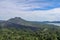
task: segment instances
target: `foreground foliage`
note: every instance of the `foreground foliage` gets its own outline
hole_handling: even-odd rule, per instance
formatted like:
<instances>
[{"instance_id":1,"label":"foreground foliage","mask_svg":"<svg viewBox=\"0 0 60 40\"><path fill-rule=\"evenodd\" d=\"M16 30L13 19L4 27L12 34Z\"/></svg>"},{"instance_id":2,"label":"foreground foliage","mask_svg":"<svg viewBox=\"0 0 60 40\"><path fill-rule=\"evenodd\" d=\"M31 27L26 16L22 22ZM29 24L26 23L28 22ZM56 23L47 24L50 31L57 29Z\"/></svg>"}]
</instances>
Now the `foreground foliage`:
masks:
<instances>
[{"instance_id":1,"label":"foreground foliage","mask_svg":"<svg viewBox=\"0 0 60 40\"><path fill-rule=\"evenodd\" d=\"M44 27L46 28L40 28L37 30L32 30L29 28L24 28L22 29L18 28L20 29L16 28L9 28L5 27L7 28L0 28L0 40L60 40L60 28L55 28L57 29L51 28L46 27L48 28Z\"/></svg>"}]
</instances>

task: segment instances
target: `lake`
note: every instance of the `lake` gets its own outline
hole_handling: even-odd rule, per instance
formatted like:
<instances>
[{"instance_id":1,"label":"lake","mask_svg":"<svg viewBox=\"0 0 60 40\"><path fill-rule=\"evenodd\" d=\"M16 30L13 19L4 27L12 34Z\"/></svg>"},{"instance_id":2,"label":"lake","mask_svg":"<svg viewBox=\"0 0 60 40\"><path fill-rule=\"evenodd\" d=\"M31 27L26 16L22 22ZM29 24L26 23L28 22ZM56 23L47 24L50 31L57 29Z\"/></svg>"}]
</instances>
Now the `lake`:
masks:
<instances>
[{"instance_id":1,"label":"lake","mask_svg":"<svg viewBox=\"0 0 60 40\"><path fill-rule=\"evenodd\" d=\"M49 23L47 24L51 24L55 25L60 26L60 23Z\"/></svg>"}]
</instances>

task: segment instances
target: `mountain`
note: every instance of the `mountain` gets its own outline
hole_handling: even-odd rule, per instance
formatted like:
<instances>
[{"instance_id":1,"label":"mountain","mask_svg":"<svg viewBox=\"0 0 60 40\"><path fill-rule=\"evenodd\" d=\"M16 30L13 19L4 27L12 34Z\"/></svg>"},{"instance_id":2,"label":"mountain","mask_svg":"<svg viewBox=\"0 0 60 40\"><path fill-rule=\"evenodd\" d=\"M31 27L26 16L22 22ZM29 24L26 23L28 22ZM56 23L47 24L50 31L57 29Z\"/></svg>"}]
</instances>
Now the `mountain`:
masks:
<instances>
[{"instance_id":1,"label":"mountain","mask_svg":"<svg viewBox=\"0 0 60 40\"><path fill-rule=\"evenodd\" d=\"M31 24L27 21L26 21L19 17L14 17L16 18L12 18L6 21L8 21L9 22L18 24L23 25L29 26Z\"/></svg>"},{"instance_id":2,"label":"mountain","mask_svg":"<svg viewBox=\"0 0 60 40\"><path fill-rule=\"evenodd\" d=\"M60 23L60 21L42 21L44 22L40 22L43 23Z\"/></svg>"},{"instance_id":3,"label":"mountain","mask_svg":"<svg viewBox=\"0 0 60 40\"><path fill-rule=\"evenodd\" d=\"M27 21L19 17L14 17L16 18L12 18L6 21L4 20L0 20L0 40L56 40L54 39L58 40L56 39L60 40L60 27L58 26L53 25L49 25L44 23L39 22L35 22Z\"/></svg>"},{"instance_id":4,"label":"mountain","mask_svg":"<svg viewBox=\"0 0 60 40\"><path fill-rule=\"evenodd\" d=\"M16 18L12 18L6 21L2 21L1 19L0 23L0 27L6 28L4 27L8 28L12 27L17 28L24 28L35 29L48 28L58 28L60 26L51 25L43 23L35 22L28 21L24 20L23 19L19 17L14 17Z\"/></svg>"},{"instance_id":5,"label":"mountain","mask_svg":"<svg viewBox=\"0 0 60 40\"><path fill-rule=\"evenodd\" d=\"M38 27L47 26L51 26L53 25L49 25L44 23L39 22L35 22L27 21L19 17L14 17L16 18L12 18L6 21L13 23L26 26Z\"/></svg>"}]
</instances>

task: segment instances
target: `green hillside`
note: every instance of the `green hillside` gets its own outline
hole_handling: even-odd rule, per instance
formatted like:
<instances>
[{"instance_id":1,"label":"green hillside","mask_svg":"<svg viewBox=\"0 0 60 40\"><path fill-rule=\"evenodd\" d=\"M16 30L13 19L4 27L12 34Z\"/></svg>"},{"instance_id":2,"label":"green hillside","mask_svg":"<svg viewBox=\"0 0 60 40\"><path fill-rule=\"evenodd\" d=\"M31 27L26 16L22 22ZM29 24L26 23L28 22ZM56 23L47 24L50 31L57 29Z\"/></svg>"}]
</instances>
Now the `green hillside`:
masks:
<instances>
[{"instance_id":1,"label":"green hillside","mask_svg":"<svg viewBox=\"0 0 60 40\"><path fill-rule=\"evenodd\" d=\"M17 17L10 19L6 21L0 21L0 40L60 40L60 27L59 26L51 25L50 25L43 23L34 22L26 21L18 17Z\"/></svg>"}]
</instances>

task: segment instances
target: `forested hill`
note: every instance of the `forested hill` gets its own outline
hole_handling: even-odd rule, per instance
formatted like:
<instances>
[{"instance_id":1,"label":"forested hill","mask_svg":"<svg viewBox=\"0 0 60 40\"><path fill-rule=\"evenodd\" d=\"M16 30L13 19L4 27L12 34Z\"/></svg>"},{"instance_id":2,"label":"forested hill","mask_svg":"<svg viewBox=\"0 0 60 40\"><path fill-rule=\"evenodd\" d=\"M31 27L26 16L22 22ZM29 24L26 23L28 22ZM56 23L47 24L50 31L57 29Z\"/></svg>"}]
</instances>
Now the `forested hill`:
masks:
<instances>
[{"instance_id":1,"label":"forested hill","mask_svg":"<svg viewBox=\"0 0 60 40\"><path fill-rule=\"evenodd\" d=\"M4 21L0 20L0 40L60 40L60 27L58 26L45 24L45 23L34 22L26 21L19 17L14 17L16 18L12 18L6 21Z\"/></svg>"}]
</instances>

